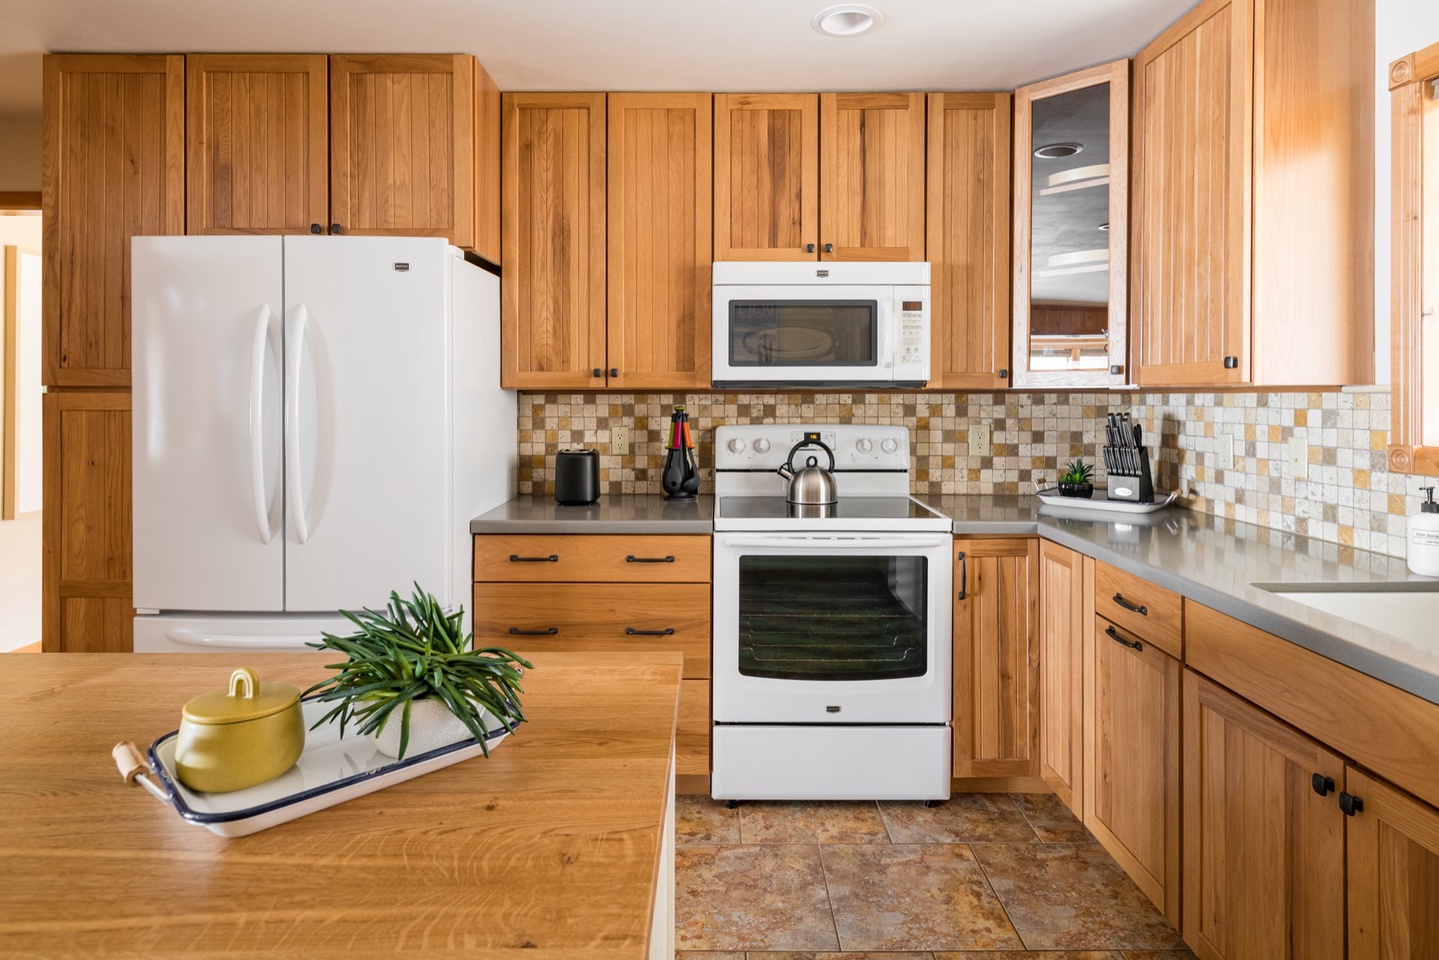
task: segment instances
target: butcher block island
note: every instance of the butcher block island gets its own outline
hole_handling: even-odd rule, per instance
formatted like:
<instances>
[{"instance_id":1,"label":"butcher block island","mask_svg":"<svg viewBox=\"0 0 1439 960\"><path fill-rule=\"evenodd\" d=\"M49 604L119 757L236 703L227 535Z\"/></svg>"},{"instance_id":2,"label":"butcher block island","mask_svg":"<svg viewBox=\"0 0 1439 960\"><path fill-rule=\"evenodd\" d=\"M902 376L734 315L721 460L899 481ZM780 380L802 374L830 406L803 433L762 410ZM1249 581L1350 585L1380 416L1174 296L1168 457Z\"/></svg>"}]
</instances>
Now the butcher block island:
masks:
<instances>
[{"instance_id":1,"label":"butcher block island","mask_svg":"<svg viewBox=\"0 0 1439 960\"><path fill-rule=\"evenodd\" d=\"M651 958L673 953L673 748L681 668L679 653L544 654L524 678L523 708L529 720L485 757L468 760L245 837L225 839L186 821L143 789L123 782L109 753L117 741L131 739L143 746L176 728L186 699L222 685L234 666L252 666L261 677L306 687L325 676L334 653L254 655L240 662L210 654L54 654L6 657L0 720L8 742L0 762L0 956L114 956L397 957Z\"/></svg>"}]
</instances>

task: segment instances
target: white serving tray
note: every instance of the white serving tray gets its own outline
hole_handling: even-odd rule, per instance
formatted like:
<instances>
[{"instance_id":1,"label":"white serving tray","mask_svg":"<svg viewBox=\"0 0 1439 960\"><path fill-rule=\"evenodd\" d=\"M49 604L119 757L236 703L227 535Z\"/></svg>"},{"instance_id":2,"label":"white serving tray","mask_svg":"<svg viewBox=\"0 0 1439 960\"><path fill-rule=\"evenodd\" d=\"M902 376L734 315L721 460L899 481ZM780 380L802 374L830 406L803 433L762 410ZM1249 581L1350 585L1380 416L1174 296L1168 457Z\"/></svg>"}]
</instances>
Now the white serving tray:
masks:
<instances>
[{"instance_id":1,"label":"white serving tray","mask_svg":"<svg viewBox=\"0 0 1439 960\"><path fill-rule=\"evenodd\" d=\"M1108 499L1103 488L1096 488L1094 498L1065 497L1059 494L1057 487L1047 487L1037 491L1036 496L1046 506L1066 509L1086 513L1102 513L1136 515L1152 514L1164 509L1178 500L1179 490L1172 491L1165 499L1146 503Z\"/></svg>"},{"instance_id":2,"label":"white serving tray","mask_svg":"<svg viewBox=\"0 0 1439 960\"><path fill-rule=\"evenodd\" d=\"M148 749L148 766L160 788L141 775L140 782L175 808L182 818L227 838L244 836L483 754L482 746L474 737L399 760L381 754L366 737L356 734L357 723L348 723L343 739L336 719L313 730L308 729L333 706L312 698L301 702L306 730L306 746L295 766L274 780L243 790L221 793L190 791L175 774L175 752L178 730L160 737ZM509 733L502 728L485 738L491 751Z\"/></svg>"}]
</instances>

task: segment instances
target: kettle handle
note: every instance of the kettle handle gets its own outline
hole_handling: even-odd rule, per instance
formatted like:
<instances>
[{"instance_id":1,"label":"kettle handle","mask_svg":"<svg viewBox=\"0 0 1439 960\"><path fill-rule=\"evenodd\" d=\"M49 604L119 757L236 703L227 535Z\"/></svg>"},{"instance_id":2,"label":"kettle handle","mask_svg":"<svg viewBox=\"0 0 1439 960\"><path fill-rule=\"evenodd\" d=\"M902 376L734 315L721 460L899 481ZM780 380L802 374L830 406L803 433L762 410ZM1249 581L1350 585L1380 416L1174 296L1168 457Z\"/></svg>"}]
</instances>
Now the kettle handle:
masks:
<instances>
[{"instance_id":1,"label":"kettle handle","mask_svg":"<svg viewBox=\"0 0 1439 960\"><path fill-rule=\"evenodd\" d=\"M786 460L786 466L793 470L794 455L803 448L811 446L816 446L825 451L829 458L829 472L833 472L836 467L836 461L833 451L818 438L806 438L793 445Z\"/></svg>"}]
</instances>

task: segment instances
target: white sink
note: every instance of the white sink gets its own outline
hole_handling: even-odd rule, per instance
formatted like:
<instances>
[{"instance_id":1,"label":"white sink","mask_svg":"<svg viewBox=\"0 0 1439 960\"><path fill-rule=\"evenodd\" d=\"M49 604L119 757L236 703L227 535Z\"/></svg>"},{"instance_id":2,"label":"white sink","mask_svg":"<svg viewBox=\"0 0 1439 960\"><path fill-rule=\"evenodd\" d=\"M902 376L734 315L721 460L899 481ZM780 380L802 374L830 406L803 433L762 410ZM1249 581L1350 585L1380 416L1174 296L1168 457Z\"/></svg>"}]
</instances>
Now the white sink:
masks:
<instances>
[{"instance_id":1,"label":"white sink","mask_svg":"<svg viewBox=\"0 0 1439 960\"><path fill-rule=\"evenodd\" d=\"M1439 580L1393 582L1345 582L1331 581L1284 583L1253 583L1257 588L1383 633L1425 646L1439 646Z\"/></svg>"}]
</instances>

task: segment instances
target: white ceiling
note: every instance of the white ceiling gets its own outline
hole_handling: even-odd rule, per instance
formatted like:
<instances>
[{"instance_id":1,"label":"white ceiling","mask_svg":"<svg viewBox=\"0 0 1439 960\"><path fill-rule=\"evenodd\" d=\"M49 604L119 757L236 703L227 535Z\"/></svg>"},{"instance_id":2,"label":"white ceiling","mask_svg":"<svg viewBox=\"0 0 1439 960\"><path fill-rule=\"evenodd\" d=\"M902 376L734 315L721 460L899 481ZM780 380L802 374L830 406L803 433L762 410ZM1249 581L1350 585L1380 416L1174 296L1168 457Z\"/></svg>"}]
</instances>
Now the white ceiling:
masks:
<instances>
[{"instance_id":1,"label":"white ceiling","mask_svg":"<svg viewBox=\"0 0 1439 960\"><path fill-rule=\"evenodd\" d=\"M0 0L0 117L40 114L41 52L451 52L476 54L503 90L958 90L1005 89L1132 54L1197 0L870 0L886 17L879 29L857 39L822 37L809 27L812 16L837 0L508 0L249 0L242 4L211 0Z\"/></svg>"}]
</instances>

